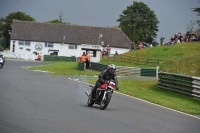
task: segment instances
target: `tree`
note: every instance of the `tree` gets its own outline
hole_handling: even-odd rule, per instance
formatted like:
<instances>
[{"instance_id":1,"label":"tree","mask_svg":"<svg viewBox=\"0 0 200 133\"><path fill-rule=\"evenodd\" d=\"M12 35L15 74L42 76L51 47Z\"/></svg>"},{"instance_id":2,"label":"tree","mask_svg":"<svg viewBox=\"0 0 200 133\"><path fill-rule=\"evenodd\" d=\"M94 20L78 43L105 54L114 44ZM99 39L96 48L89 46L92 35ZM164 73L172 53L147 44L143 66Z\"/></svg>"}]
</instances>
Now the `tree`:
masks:
<instances>
[{"instance_id":1,"label":"tree","mask_svg":"<svg viewBox=\"0 0 200 133\"><path fill-rule=\"evenodd\" d=\"M135 41L136 42L143 41L147 42L151 42L154 37L155 39L157 35L156 33L158 30L158 24L159 22L153 10L150 10L150 9L147 5L142 2L133 2L133 4L127 7L127 9L123 11L118 20L116 21L120 22L119 26L130 39Z\"/></svg>"},{"instance_id":2,"label":"tree","mask_svg":"<svg viewBox=\"0 0 200 133\"><path fill-rule=\"evenodd\" d=\"M66 22L61 22L57 19L53 19L53 20L48 21L48 23L60 23L58 24L62 23L60 24L64 23L63 24Z\"/></svg>"},{"instance_id":3,"label":"tree","mask_svg":"<svg viewBox=\"0 0 200 133\"><path fill-rule=\"evenodd\" d=\"M65 23L67 22L63 22L63 15L62 10L58 15L59 17L59 21L58 19L54 19L47 22L47 23L51 23L64 24L71 24L69 22Z\"/></svg>"},{"instance_id":4,"label":"tree","mask_svg":"<svg viewBox=\"0 0 200 133\"><path fill-rule=\"evenodd\" d=\"M192 21L188 24L187 24L186 28L186 32L192 33L194 28L195 22Z\"/></svg>"},{"instance_id":5,"label":"tree","mask_svg":"<svg viewBox=\"0 0 200 133\"><path fill-rule=\"evenodd\" d=\"M198 13L197 16L200 16L200 8L192 8L194 12L197 12ZM198 25L199 27L200 25L200 20L197 20L196 22Z\"/></svg>"},{"instance_id":6,"label":"tree","mask_svg":"<svg viewBox=\"0 0 200 133\"><path fill-rule=\"evenodd\" d=\"M6 45L7 49L9 47L10 37L11 27L13 20L13 19L18 20L30 21L34 21L36 20L29 15L26 15L26 13L18 11L19 12L14 12L9 14L6 18L1 18L0 21L0 36L3 36L6 40Z\"/></svg>"}]
</instances>

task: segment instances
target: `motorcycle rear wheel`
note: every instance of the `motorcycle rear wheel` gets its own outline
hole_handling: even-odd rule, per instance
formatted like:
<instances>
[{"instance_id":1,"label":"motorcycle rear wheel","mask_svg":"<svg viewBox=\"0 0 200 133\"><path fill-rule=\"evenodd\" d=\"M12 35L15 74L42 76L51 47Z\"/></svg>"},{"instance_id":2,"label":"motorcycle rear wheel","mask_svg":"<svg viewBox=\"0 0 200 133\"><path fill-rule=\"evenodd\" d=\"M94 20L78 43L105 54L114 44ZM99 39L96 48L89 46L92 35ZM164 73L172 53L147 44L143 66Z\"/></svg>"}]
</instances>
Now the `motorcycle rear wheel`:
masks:
<instances>
[{"instance_id":1,"label":"motorcycle rear wheel","mask_svg":"<svg viewBox=\"0 0 200 133\"><path fill-rule=\"evenodd\" d=\"M112 95L111 93L107 93L106 98L104 101L103 98L100 104L100 109L103 110L107 107L111 99Z\"/></svg>"}]
</instances>

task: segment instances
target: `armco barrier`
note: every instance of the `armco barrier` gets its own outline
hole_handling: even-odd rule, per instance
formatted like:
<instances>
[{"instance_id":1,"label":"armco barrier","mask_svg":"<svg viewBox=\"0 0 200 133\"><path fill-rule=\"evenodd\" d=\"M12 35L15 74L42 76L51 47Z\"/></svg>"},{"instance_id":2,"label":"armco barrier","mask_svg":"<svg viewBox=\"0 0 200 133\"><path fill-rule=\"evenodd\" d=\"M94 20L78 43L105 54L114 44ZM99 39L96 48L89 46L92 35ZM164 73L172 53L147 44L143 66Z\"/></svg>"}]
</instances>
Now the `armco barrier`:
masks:
<instances>
[{"instance_id":1,"label":"armco barrier","mask_svg":"<svg viewBox=\"0 0 200 133\"><path fill-rule=\"evenodd\" d=\"M158 86L160 89L164 89L173 91L187 95L200 99L200 78L198 77L192 77L183 75L168 73L163 72L159 72L158 75Z\"/></svg>"},{"instance_id":2,"label":"armco barrier","mask_svg":"<svg viewBox=\"0 0 200 133\"><path fill-rule=\"evenodd\" d=\"M108 66L108 65L97 63L91 62L91 69L94 70L101 71L105 70Z\"/></svg>"},{"instance_id":3,"label":"armco barrier","mask_svg":"<svg viewBox=\"0 0 200 133\"><path fill-rule=\"evenodd\" d=\"M83 63L79 62L78 65L78 69L81 70L85 70L85 63Z\"/></svg>"},{"instance_id":4,"label":"armco barrier","mask_svg":"<svg viewBox=\"0 0 200 133\"><path fill-rule=\"evenodd\" d=\"M157 74L157 69L151 69L145 68L141 68L141 76L147 76L152 77L156 77L157 76L156 72Z\"/></svg>"},{"instance_id":5,"label":"armco barrier","mask_svg":"<svg viewBox=\"0 0 200 133\"><path fill-rule=\"evenodd\" d=\"M132 75L148 76L153 77L157 77L158 67L155 69L144 69L132 67L118 66L116 66L116 72L117 74ZM97 63L91 62L91 69L94 70L100 71L105 70L108 66L108 65Z\"/></svg>"},{"instance_id":6,"label":"armco barrier","mask_svg":"<svg viewBox=\"0 0 200 133\"><path fill-rule=\"evenodd\" d=\"M60 56L44 55L44 61L61 61L72 62L76 62L76 57L72 57Z\"/></svg>"}]
</instances>

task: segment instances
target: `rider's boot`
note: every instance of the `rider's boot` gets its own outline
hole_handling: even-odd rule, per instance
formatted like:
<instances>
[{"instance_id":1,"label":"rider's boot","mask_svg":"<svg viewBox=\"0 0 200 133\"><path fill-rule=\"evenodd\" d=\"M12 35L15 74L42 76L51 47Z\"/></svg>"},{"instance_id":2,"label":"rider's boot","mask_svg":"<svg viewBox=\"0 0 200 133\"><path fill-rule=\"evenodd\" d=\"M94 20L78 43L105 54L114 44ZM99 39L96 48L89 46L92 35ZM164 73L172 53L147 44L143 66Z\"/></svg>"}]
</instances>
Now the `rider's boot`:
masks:
<instances>
[{"instance_id":1,"label":"rider's boot","mask_svg":"<svg viewBox=\"0 0 200 133\"><path fill-rule=\"evenodd\" d=\"M91 100L95 100L95 95L94 97L95 92L94 87L91 92L90 97Z\"/></svg>"}]
</instances>

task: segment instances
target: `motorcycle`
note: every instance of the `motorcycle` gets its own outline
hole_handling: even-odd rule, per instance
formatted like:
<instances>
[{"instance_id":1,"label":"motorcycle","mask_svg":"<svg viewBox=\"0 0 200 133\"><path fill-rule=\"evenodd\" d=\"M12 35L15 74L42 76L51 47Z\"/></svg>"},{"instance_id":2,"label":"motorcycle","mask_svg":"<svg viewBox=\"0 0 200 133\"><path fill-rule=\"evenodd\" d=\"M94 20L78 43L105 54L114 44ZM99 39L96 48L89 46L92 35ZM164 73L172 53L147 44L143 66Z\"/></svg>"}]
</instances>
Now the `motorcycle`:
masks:
<instances>
[{"instance_id":1,"label":"motorcycle","mask_svg":"<svg viewBox=\"0 0 200 133\"><path fill-rule=\"evenodd\" d=\"M0 58L0 69L4 67L3 66L5 61L1 56Z\"/></svg>"},{"instance_id":2,"label":"motorcycle","mask_svg":"<svg viewBox=\"0 0 200 133\"><path fill-rule=\"evenodd\" d=\"M107 107L112 97L113 90L115 87L115 82L112 80L108 81L107 83L105 83L98 88L97 89L95 94L95 98L93 99L92 100L88 91L85 92L88 97L87 105L91 107L94 104L100 105L100 109L103 110ZM94 86L90 85L90 86L92 90Z\"/></svg>"}]
</instances>

